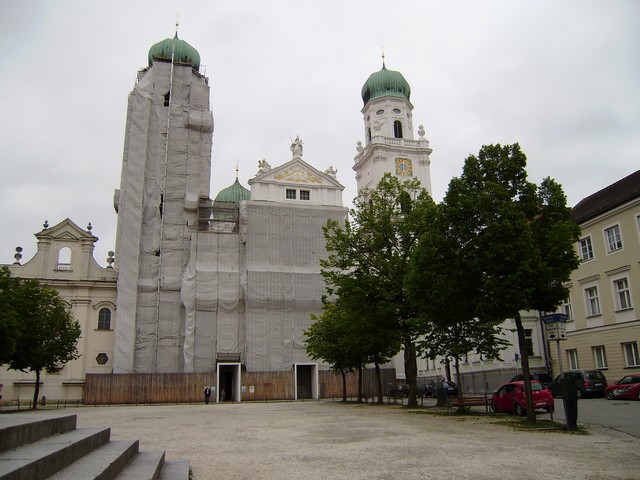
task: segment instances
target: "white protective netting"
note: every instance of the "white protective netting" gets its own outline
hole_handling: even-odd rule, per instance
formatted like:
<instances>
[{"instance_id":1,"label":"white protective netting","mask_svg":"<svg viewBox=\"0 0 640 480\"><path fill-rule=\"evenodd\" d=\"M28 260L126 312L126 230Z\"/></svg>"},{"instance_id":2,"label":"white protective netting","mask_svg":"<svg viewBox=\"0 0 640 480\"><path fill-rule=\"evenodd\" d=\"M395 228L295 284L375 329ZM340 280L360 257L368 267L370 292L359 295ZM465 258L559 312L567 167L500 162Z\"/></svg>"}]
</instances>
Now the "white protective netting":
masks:
<instances>
[{"instance_id":1,"label":"white protective netting","mask_svg":"<svg viewBox=\"0 0 640 480\"><path fill-rule=\"evenodd\" d=\"M304 332L311 324L311 313L320 313L322 308L321 296L326 292L320 272L319 259L326 257L322 228L330 217L342 221L346 214L346 209L339 207L315 206L298 206L268 202L247 202L247 223L246 264L247 274L246 297L246 362L248 371L281 371L290 369L295 362L308 361L304 345Z\"/></svg>"},{"instance_id":2,"label":"white protective netting","mask_svg":"<svg viewBox=\"0 0 640 480\"><path fill-rule=\"evenodd\" d=\"M151 68L142 73L129 98L127 124L118 210L118 230L116 246L116 260L119 272L114 372L174 372L182 370L182 347L184 340L184 312L180 299L182 277L189 254L190 238L197 231L196 198L209 195L210 159L213 118L209 109L207 80L187 66L171 67L171 63L155 62ZM164 106L164 98L170 88L170 107Z\"/></svg>"}]
</instances>

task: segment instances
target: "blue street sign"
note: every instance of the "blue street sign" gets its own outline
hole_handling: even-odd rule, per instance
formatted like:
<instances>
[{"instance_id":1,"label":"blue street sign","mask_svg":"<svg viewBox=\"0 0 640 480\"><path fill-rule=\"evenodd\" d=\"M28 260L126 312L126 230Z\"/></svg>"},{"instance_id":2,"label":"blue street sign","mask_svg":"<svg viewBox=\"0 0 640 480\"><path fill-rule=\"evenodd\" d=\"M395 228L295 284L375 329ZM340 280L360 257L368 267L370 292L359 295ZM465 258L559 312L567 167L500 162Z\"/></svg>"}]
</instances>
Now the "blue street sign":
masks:
<instances>
[{"instance_id":1,"label":"blue street sign","mask_svg":"<svg viewBox=\"0 0 640 480\"><path fill-rule=\"evenodd\" d=\"M568 315L560 313L553 313L555 314L551 314L542 316L542 319L545 324L554 323L558 323L560 322L565 324L568 319Z\"/></svg>"}]
</instances>

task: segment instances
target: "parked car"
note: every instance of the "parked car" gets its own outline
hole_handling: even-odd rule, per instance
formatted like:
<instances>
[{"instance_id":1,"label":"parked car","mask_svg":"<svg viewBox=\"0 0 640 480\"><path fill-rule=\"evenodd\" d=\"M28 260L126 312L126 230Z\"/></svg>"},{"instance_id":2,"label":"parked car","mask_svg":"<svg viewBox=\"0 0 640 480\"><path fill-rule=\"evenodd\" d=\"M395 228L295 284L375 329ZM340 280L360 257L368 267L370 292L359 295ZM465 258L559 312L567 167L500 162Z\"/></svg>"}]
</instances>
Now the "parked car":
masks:
<instances>
[{"instance_id":1,"label":"parked car","mask_svg":"<svg viewBox=\"0 0 640 480\"><path fill-rule=\"evenodd\" d=\"M602 372L598 370L570 370L557 376L549 386L554 396L562 396L562 380L567 377L575 378L576 382L578 398L589 397L602 397L607 386L607 382L606 378Z\"/></svg>"},{"instance_id":2,"label":"parked car","mask_svg":"<svg viewBox=\"0 0 640 480\"><path fill-rule=\"evenodd\" d=\"M517 381L507 383L498 389L493 395L491 399L490 406L494 412L503 412L521 415L526 415L526 403L524 387L524 381ZM534 410L544 409L548 412L554 411L555 406L555 402L550 390L541 382L535 380L531 381L532 395Z\"/></svg>"},{"instance_id":3,"label":"parked car","mask_svg":"<svg viewBox=\"0 0 640 480\"><path fill-rule=\"evenodd\" d=\"M551 383L553 379L550 374L546 373L530 373L530 380L536 380L542 383L547 386ZM509 382L524 381L524 374L518 374L513 377Z\"/></svg>"},{"instance_id":4,"label":"parked car","mask_svg":"<svg viewBox=\"0 0 640 480\"><path fill-rule=\"evenodd\" d=\"M610 400L617 399L635 399L640 400L640 375L636 374L637 375L627 375L613 384L606 387L605 390L605 397Z\"/></svg>"},{"instance_id":5,"label":"parked car","mask_svg":"<svg viewBox=\"0 0 640 480\"><path fill-rule=\"evenodd\" d=\"M458 385L451 381L447 381L439 383L435 383L434 388L431 395L433 398L437 398L437 392L439 388L445 388L447 395L458 395Z\"/></svg>"}]
</instances>

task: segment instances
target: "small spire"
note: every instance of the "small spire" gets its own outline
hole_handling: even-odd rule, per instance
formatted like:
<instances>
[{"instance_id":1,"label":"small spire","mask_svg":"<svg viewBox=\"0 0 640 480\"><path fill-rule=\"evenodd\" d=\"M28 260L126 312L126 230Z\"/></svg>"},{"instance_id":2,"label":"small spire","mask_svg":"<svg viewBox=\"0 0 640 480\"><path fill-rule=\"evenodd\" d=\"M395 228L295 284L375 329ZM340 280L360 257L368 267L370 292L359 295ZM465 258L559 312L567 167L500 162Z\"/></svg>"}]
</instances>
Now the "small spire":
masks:
<instances>
[{"instance_id":1,"label":"small spire","mask_svg":"<svg viewBox=\"0 0 640 480\"><path fill-rule=\"evenodd\" d=\"M238 180L239 166L239 161L240 160L236 159L236 164L235 168L236 174L236 180Z\"/></svg>"},{"instance_id":2,"label":"small spire","mask_svg":"<svg viewBox=\"0 0 640 480\"><path fill-rule=\"evenodd\" d=\"M381 47L382 53L382 59L383 65L383 69L386 68L385 61L385 59L384 46Z\"/></svg>"},{"instance_id":3,"label":"small spire","mask_svg":"<svg viewBox=\"0 0 640 480\"><path fill-rule=\"evenodd\" d=\"M176 39L178 37L179 19L179 14L176 14L176 19L175 26L176 30L175 35Z\"/></svg>"}]
</instances>

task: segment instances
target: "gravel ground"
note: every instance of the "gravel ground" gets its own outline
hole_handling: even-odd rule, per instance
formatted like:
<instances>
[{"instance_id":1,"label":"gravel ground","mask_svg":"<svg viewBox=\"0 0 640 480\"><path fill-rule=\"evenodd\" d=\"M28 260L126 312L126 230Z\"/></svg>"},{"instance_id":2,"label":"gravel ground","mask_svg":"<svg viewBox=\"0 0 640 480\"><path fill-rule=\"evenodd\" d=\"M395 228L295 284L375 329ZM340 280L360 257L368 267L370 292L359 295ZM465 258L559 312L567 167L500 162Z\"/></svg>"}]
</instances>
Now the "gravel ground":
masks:
<instances>
[{"instance_id":1,"label":"gravel ground","mask_svg":"<svg viewBox=\"0 0 640 480\"><path fill-rule=\"evenodd\" d=\"M590 427L588 436L549 431L519 431L492 417L433 415L434 409L409 410L398 406L379 406L310 401L301 402L147 406L126 406L68 409L63 413L78 413L78 427L110 426L112 439L139 438L141 450L164 449L168 459L189 459L194 479L260 479L297 480L301 478L314 480L329 479L493 479L497 478L540 479L640 479L640 439L608 429Z\"/></svg>"}]
</instances>

